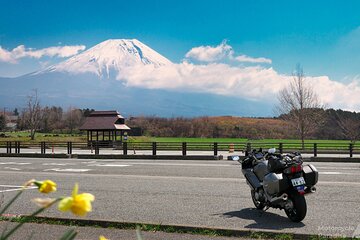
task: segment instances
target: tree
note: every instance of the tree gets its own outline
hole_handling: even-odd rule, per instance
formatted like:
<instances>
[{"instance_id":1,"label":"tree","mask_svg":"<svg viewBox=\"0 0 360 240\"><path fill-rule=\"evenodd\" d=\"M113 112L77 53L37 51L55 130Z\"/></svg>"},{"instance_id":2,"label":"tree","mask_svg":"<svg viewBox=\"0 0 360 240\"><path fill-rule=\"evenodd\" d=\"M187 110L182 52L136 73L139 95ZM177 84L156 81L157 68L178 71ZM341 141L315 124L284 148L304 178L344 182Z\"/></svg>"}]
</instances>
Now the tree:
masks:
<instances>
[{"instance_id":1,"label":"tree","mask_svg":"<svg viewBox=\"0 0 360 240\"><path fill-rule=\"evenodd\" d=\"M43 118L43 113L39 100L37 90L34 90L32 94L28 96L27 107L25 110L24 115L25 122L27 126L28 129L30 129L30 134L31 140L35 140L35 134L39 129L40 124Z\"/></svg>"},{"instance_id":2,"label":"tree","mask_svg":"<svg viewBox=\"0 0 360 240\"><path fill-rule=\"evenodd\" d=\"M302 144L302 149L304 149L304 142L305 138L309 136L313 132L320 126L324 119L324 112L323 107L319 100L317 95L313 88L306 80L303 70L300 65L297 65L296 70L293 76L292 80L288 86L279 92L278 99L279 102L277 108L282 118L289 122L292 127L296 130L297 134L301 140Z\"/></svg>"},{"instance_id":3,"label":"tree","mask_svg":"<svg viewBox=\"0 0 360 240\"><path fill-rule=\"evenodd\" d=\"M339 127L344 137L351 140L352 143L355 143L360 137L360 120L356 113L347 113L349 114L345 114L339 115L341 114L336 114L336 118L337 124Z\"/></svg>"},{"instance_id":4,"label":"tree","mask_svg":"<svg viewBox=\"0 0 360 240\"><path fill-rule=\"evenodd\" d=\"M83 115L81 110L73 107L69 107L68 111L65 114L65 124L66 126L69 130L72 135L74 129L79 128L83 119Z\"/></svg>"},{"instance_id":5,"label":"tree","mask_svg":"<svg viewBox=\"0 0 360 240\"><path fill-rule=\"evenodd\" d=\"M5 115L0 115L0 130L4 130L6 126L6 120Z\"/></svg>"}]
</instances>

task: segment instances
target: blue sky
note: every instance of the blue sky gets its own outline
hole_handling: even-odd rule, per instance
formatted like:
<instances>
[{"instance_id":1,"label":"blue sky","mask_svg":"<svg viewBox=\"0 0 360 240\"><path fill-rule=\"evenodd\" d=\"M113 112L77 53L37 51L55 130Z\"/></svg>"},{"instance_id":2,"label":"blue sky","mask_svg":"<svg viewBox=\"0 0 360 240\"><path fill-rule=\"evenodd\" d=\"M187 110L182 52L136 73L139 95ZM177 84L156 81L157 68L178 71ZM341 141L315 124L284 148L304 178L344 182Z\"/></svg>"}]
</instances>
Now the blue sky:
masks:
<instances>
[{"instance_id":1,"label":"blue sky","mask_svg":"<svg viewBox=\"0 0 360 240\"><path fill-rule=\"evenodd\" d=\"M272 60L272 67L282 74L290 74L297 63L301 63L306 74L314 76L326 75L337 81L350 81L359 74L360 52L360 1L216 1L173 1L167 0L135 1L27 1L1 0L0 29L0 46L9 51L20 45L30 48L40 49L54 46L73 45L84 45L88 48L109 38L137 38L174 62L180 62L191 48L202 45L216 46L225 38L237 53L257 57L264 57ZM0 76L16 76L38 70L44 62L57 62L63 59L51 56L38 59L24 58L15 63L0 62Z\"/></svg>"}]
</instances>

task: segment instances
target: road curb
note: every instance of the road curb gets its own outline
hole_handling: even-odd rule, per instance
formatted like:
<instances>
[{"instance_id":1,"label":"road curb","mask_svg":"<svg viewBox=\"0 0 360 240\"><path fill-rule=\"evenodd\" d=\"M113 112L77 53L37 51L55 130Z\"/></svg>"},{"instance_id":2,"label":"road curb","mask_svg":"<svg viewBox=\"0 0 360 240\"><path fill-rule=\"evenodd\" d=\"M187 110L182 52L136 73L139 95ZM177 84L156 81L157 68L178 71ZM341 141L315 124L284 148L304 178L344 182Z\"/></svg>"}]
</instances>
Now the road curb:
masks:
<instances>
[{"instance_id":1,"label":"road curb","mask_svg":"<svg viewBox=\"0 0 360 240\"><path fill-rule=\"evenodd\" d=\"M351 163L360 163L360 158L341 157L340 157L305 157L303 158L304 162L334 162ZM234 156L229 156L228 155L227 160L233 160L232 158L237 155L232 155ZM242 160L246 157L243 156L239 156L240 160Z\"/></svg>"},{"instance_id":2,"label":"road curb","mask_svg":"<svg viewBox=\"0 0 360 240\"><path fill-rule=\"evenodd\" d=\"M360 163L360 158L341 157L335 158L337 157L311 157L309 162L339 162L356 163Z\"/></svg>"},{"instance_id":3,"label":"road curb","mask_svg":"<svg viewBox=\"0 0 360 240\"><path fill-rule=\"evenodd\" d=\"M83 159L139 159L170 160L222 160L222 156L204 155L189 155L185 156L179 155L116 155L108 154L100 155L84 154L81 154L74 156L74 158Z\"/></svg>"},{"instance_id":4,"label":"road curb","mask_svg":"<svg viewBox=\"0 0 360 240\"><path fill-rule=\"evenodd\" d=\"M49 154L31 153L0 153L0 157L16 157L33 158L69 158L69 155L65 154Z\"/></svg>"},{"instance_id":5,"label":"road curb","mask_svg":"<svg viewBox=\"0 0 360 240\"><path fill-rule=\"evenodd\" d=\"M105 154L101 155L89 154L55 154L47 153L49 154L31 153L10 153L12 154L4 153L0 153L0 157L13 157L36 158L63 158L86 159L139 159L162 160L232 160L231 155L225 158L221 155L216 156L212 155L189 155L185 156L179 155L137 155ZM312 157L308 158L304 158L304 162L327 162L356 163L360 163L360 158L340 157ZM239 157L243 159L243 156Z\"/></svg>"},{"instance_id":6,"label":"road curb","mask_svg":"<svg viewBox=\"0 0 360 240\"><path fill-rule=\"evenodd\" d=\"M0 153L0 157L13 157L36 158L63 158L86 159L139 159L162 160L223 160L223 156L221 155L216 156L212 155L189 155L185 156L179 155L126 155L104 154L100 155L90 154L48 154L30 153L10 154L4 153Z\"/></svg>"},{"instance_id":7,"label":"road curb","mask_svg":"<svg viewBox=\"0 0 360 240\"><path fill-rule=\"evenodd\" d=\"M309 239L317 235L306 234L286 232L274 231L258 229L233 229L199 226L192 226L172 224L153 223L133 222L124 222L100 220L78 219L72 219L52 217L36 216L38 217L31 217L25 222L31 223L72 226L83 227L109 228L120 229L136 229L139 225L142 231L159 231L171 233L186 233L202 235L213 235L231 237L253 238L272 239L280 239L279 237L284 237L285 235L292 238L283 238L286 239ZM1 221L17 221L30 216L22 215L14 215L14 217L10 217L8 215L2 217ZM331 239L330 235L328 238Z\"/></svg>"}]
</instances>

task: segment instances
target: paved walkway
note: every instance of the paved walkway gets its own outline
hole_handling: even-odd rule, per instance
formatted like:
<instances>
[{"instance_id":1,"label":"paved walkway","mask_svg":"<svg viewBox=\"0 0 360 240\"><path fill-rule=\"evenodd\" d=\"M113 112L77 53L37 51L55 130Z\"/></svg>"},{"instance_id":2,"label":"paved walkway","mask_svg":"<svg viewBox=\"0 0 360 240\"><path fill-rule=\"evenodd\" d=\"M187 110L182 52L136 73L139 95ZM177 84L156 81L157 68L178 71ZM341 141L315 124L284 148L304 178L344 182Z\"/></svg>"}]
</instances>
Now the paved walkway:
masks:
<instances>
[{"instance_id":1,"label":"paved walkway","mask_svg":"<svg viewBox=\"0 0 360 240\"><path fill-rule=\"evenodd\" d=\"M67 226L42 224L27 223L15 233L11 239L29 239L29 236L33 235L32 239L40 240L44 240L59 239L67 231L72 228ZM78 233L76 240L98 240L100 235L104 235L107 239L112 240L118 239L125 240L137 240L136 230L128 230L105 228L83 227L74 227ZM141 231L141 233L143 240L195 240L233 240L239 238L231 237L220 237L200 235L186 234L170 233L151 231L152 232L145 231ZM0 222L0 229L1 233L6 227L14 226L14 223L4 222Z\"/></svg>"}]
</instances>

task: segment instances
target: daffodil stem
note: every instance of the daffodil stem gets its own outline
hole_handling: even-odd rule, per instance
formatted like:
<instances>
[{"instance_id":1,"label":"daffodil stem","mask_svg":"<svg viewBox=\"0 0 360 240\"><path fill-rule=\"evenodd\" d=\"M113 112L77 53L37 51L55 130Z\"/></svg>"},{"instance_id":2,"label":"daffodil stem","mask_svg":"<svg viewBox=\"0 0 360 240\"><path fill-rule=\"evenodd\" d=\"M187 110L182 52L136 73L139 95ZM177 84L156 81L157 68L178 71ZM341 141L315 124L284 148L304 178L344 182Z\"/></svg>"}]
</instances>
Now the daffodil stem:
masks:
<instances>
[{"instance_id":1,"label":"daffodil stem","mask_svg":"<svg viewBox=\"0 0 360 240\"><path fill-rule=\"evenodd\" d=\"M65 232L65 234L59 239L62 240L71 240L75 238L77 234L77 232L75 232L75 229L70 229L69 231Z\"/></svg>"},{"instance_id":2,"label":"daffodil stem","mask_svg":"<svg viewBox=\"0 0 360 240\"><path fill-rule=\"evenodd\" d=\"M1 237L0 240L4 240L7 239L17 230L25 223L30 219L33 217L34 217L39 214L45 210L50 207L57 202L61 200L59 199L55 199L55 200L48 205L48 206L40 208L29 216L25 217L24 219L8 232Z\"/></svg>"},{"instance_id":3,"label":"daffodil stem","mask_svg":"<svg viewBox=\"0 0 360 240\"><path fill-rule=\"evenodd\" d=\"M1 209L0 214L1 215L6 211L19 196L23 193L24 189L24 188L20 190L9 202L5 205L3 209Z\"/></svg>"}]
</instances>

